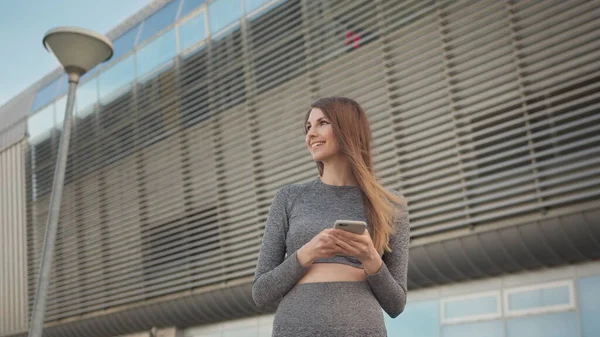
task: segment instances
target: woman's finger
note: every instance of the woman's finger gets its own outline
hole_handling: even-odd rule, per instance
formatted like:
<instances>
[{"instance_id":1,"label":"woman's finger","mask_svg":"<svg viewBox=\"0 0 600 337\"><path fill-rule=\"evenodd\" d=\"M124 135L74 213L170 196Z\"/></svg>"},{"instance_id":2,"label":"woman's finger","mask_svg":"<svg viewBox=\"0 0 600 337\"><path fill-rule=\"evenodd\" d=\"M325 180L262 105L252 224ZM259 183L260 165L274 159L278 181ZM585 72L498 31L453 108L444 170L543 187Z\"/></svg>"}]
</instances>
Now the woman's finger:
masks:
<instances>
[{"instance_id":1,"label":"woman's finger","mask_svg":"<svg viewBox=\"0 0 600 337\"><path fill-rule=\"evenodd\" d=\"M357 248L352 245L342 240L339 240L335 243L348 255L353 256L357 253Z\"/></svg>"},{"instance_id":2,"label":"woman's finger","mask_svg":"<svg viewBox=\"0 0 600 337\"><path fill-rule=\"evenodd\" d=\"M361 243L365 242L365 238L362 234L358 234L347 232L343 230L337 230L333 232L332 231L332 235L336 237L336 238L343 239L347 242L352 242Z\"/></svg>"}]
</instances>

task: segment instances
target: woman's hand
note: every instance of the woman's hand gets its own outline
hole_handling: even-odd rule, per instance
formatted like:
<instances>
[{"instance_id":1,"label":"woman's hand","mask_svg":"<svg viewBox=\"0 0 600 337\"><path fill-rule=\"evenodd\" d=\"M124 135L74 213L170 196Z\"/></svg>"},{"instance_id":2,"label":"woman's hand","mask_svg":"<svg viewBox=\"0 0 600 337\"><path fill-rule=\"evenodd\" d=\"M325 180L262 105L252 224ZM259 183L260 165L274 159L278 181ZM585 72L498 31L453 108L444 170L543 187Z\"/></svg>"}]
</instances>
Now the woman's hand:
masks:
<instances>
[{"instance_id":1,"label":"woman's hand","mask_svg":"<svg viewBox=\"0 0 600 337\"><path fill-rule=\"evenodd\" d=\"M374 258L375 255L378 255L374 247L374 245L368 231L366 229L362 234L358 234L339 229L332 229L331 235L336 239L335 241L336 245L340 247L339 253L342 255L352 256L364 263Z\"/></svg>"},{"instance_id":2,"label":"woman's hand","mask_svg":"<svg viewBox=\"0 0 600 337\"><path fill-rule=\"evenodd\" d=\"M297 258L300 264L306 267L312 264L316 259L329 258L335 255L341 254L340 247L335 243L338 241L332 234L333 229L325 229L318 234L310 241L300 248L297 252Z\"/></svg>"},{"instance_id":3,"label":"woman's hand","mask_svg":"<svg viewBox=\"0 0 600 337\"><path fill-rule=\"evenodd\" d=\"M362 234L358 234L343 230L335 229L330 234L336 239L335 243L339 247L338 254L343 255L351 256L360 260L366 273L370 275L376 273L380 268L383 262L373 243L368 231L366 229Z\"/></svg>"}]
</instances>

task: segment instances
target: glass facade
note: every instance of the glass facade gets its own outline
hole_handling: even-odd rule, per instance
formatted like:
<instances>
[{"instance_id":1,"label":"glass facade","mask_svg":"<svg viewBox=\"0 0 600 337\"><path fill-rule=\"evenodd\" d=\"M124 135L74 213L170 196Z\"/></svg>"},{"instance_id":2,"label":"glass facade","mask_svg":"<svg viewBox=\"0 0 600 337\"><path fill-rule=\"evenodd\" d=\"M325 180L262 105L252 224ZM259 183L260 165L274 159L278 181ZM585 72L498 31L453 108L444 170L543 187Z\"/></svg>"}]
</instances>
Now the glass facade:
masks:
<instances>
[{"instance_id":1,"label":"glass facade","mask_svg":"<svg viewBox=\"0 0 600 337\"><path fill-rule=\"evenodd\" d=\"M104 104L111 100L113 93L124 87L132 81L135 77L135 70L134 55L133 54L112 67L100 75L99 80L99 90L100 100Z\"/></svg>"},{"instance_id":2,"label":"glass facade","mask_svg":"<svg viewBox=\"0 0 600 337\"><path fill-rule=\"evenodd\" d=\"M207 37L206 26L205 11L202 11L188 20L183 23L179 26L179 32L180 48L183 52L196 43L202 40Z\"/></svg>"},{"instance_id":3,"label":"glass facade","mask_svg":"<svg viewBox=\"0 0 600 337\"><path fill-rule=\"evenodd\" d=\"M596 276L593 276L582 278L577 281L577 289L581 326L581 337L590 337L597 336L600 331L600 305L599 301L600 287L600 275Z\"/></svg>"},{"instance_id":4,"label":"glass facade","mask_svg":"<svg viewBox=\"0 0 600 337\"><path fill-rule=\"evenodd\" d=\"M211 34L218 34L221 30L238 22L242 15L241 0L217 0L209 4L208 8L210 28Z\"/></svg>"},{"instance_id":5,"label":"glass facade","mask_svg":"<svg viewBox=\"0 0 600 337\"><path fill-rule=\"evenodd\" d=\"M177 53L175 34L174 29L171 29L145 46L137 52L136 56L137 76L142 77L146 75L147 73L171 60Z\"/></svg>"},{"instance_id":6,"label":"glass facade","mask_svg":"<svg viewBox=\"0 0 600 337\"><path fill-rule=\"evenodd\" d=\"M474 318L486 316L495 316L500 315L499 299L498 295L493 294L491 295L486 295L470 297L468 298L447 300L442 302L443 310L443 321L450 321L469 320L470 318Z\"/></svg>"},{"instance_id":7,"label":"glass facade","mask_svg":"<svg viewBox=\"0 0 600 337\"><path fill-rule=\"evenodd\" d=\"M51 131L54 125L54 105L50 104L43 109L39 111L28 119L28 129L30 141L34 142L36 140L42 137Z\"/></svg>"},{"instance_id":8,"label":"glass facade","mask_svg":"<svg viewBox=\"0 0 600 337\"><path fill-rule=\"evenodd\" d=\"M77 90L76 103L76 115L81 116L85 115L91 111L93 111L93 107L96 103L98 99L98 82L96 78L95 78L83 84L78 86Z\"/></svg>"},{"instance_id":9,"label":"glass facade","mask_svg":"<svg viewBox=\"0 0 600 337\"><path fill-rule=\"evenodd\" d=\"M89 113L89 107L95 104L99 99L106 103L111 100L112 94L138 78L143 78L148 73L172 59L176 56L206 38L210 34L217 35L225 28L230 27L242 18L244 6L247 14L274 0L217 0L210 2L203 0L176 0L169 2L155 13L113 40L114 54L109 64L100 64L82 77L77 93L76 114ZM61 76L41 88L38 92L31 108L33 114L40 109L65 95L68 89L66 74ZM205 8L191 18L185 17L201 6ZM145 45L146 40L151 39L159 33L163 34ZM175 23L176 28L160 33ZM35 129L29 132L33 134L39 133L35 126L31 126ZM121 58L133 50L133 54L121 60ZM184 18L179 24L175 21ZM38 123L34 120L31 125Z\"/></svg>"},{"instance_id":10,"label":"glass facade","mask_svg":"<svg viewBox=\"0 0 600 337\"><path fill-rule=\"evenodd\" d=\"M508 309L511 311L521 311L529 309L558 306L563 305L569 305L571 299L569 287L565 285L560 286L555 286L543 289L535 289L516 292L508 295Z\"/></svg>"},{"instance_id":11,"label":"glass facade","mask_svg":"<svg viewBox=\"0 0 600 337\"><path fill-rule=\"evenodd\" d=\"M143 28L140 34L139 38L137 42L138 45L142 43L155 35L172 24L175 20L179 6L180 2L179 0L176 0L169 3L154 14L147 18L144 22Z\"/></svg>"}]
</instances>

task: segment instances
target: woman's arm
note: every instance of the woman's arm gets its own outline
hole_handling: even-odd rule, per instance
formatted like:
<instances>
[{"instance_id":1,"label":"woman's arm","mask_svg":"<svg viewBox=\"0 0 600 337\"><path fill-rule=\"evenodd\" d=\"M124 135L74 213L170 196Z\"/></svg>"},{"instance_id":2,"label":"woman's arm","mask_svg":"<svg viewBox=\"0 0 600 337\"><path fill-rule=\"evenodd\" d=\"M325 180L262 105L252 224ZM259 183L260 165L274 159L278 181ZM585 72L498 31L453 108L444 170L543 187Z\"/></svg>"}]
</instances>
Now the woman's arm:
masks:
<instances>
[{"instance_id":1,"label":"woman's arm","mask_svg":"<svg viewBox=\"0 0 600 337\"><path fill-rule=\"evenodd\" d=\"M269 304L273 304L282 299L287 293L308 270L309 268L301 265L297 257L297 251L291 254L285 259L286 245L286 235L288 226L287 202L289 199L289 187L283 187L276 194L271 205L267 219L263 238L261 246L252 289L252 296L255 303L259 308L265 307Z\"/></svg>"},{"instance_id":2,"label":"woman's arm","mask_svg":"<svg viewBox=\"0 0 600 337\"><path fill-rule=\"evenodd\" d=\"M381 267L375 274L368 275L367 279L372 289L375 296L383 309L390 317L395 318L403 311L406 303L407 285L407 276L410 230L408 211L407 207L401 207L401 214L397 222L397 227L396 232L390 238L390 242L391 252L387 252L383 255Z\"/></svg>"}]
</instances>

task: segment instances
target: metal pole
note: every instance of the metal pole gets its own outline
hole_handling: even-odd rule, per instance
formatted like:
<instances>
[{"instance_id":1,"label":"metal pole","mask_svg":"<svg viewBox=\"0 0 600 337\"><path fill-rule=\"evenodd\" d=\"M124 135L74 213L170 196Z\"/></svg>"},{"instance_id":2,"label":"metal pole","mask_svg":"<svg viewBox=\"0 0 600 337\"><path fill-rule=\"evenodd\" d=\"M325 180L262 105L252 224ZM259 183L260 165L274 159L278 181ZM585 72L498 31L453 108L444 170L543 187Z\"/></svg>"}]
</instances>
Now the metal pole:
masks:
<instances>
[{"instance_id":1,"label":"metal pole","mask_svg":"<svg viewBox=\"0 0 600 337\"><path fill-rule=\"evenodd\" d=\"M50 279L50 274L52 263L60 209L68 150L71 130L72 113L75 97L75 91L79 78L78 74L69 74L69 88L62 134L60 139L57 160L55 170L49 210L46 226L46 230L40 268L29 331L28 337L41 337L43 328L47 292Z\"/></svg>"}]
</instances>

